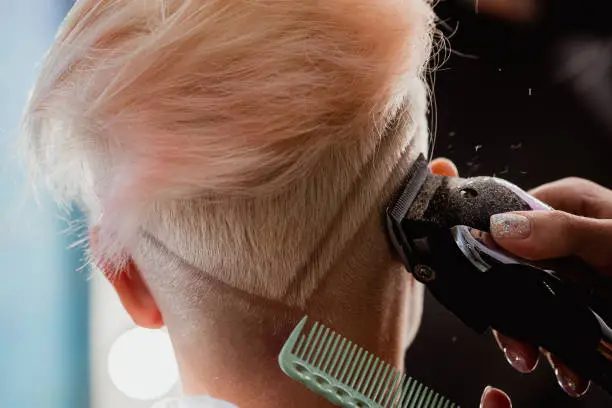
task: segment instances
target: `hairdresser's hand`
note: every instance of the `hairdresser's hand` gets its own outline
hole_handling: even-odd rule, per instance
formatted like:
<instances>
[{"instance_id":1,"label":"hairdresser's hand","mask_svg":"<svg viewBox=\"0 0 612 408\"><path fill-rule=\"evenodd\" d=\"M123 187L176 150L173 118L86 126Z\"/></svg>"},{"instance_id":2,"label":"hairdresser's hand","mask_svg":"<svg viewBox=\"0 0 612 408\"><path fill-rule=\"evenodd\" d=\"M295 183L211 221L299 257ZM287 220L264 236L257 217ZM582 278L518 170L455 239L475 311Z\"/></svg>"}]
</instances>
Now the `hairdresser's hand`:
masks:
<instances>
[{"instance_id":1,"label":"hairdresser's hand","mask_svg":"<svg viewBox=\"0 0 612 408\"><path fill-rule=\"evenodd\" d=\"M496 242L507 250L521 257L532 260L549 259L574 255L580 257L604 275L612 276L612 191L594 183L583 179L569 178L544 185L532 191L532 195L552 206L558 211L541 211L496 215L491 219L491 232ZM511 365L522 373L531 372L537 365L539 353L536 349L494 332L497 341ZM589 382L581 379L555 357L545 352L546 356L554 371L560 386L571 396L581 396L588 390Z\"/></svg>"}]
</instances>

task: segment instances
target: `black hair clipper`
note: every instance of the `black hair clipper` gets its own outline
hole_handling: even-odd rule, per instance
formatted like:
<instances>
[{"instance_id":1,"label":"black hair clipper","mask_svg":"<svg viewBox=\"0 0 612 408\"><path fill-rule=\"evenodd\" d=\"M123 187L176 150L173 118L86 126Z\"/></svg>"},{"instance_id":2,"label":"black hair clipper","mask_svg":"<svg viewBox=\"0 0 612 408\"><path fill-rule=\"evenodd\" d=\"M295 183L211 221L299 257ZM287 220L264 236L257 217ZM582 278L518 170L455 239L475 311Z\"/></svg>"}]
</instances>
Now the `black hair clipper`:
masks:
<instances>
[{"instance_id":1,"label":"black hair clipper","mask_svg":"<svg viewBox=\"0 0 612 408\"><path fill-rule=\"evenodd\" d=\"M612 284L580 260L574 258L560 259L537 263L516 258L497 247L489 235L490 217L495 214L513 211L546 210L550 208L507 181L491 177L479 177L467 179L453 178L431 174L424 157L420 156L409 172L402 189L389 205L386 216L390 239L409 271L416 279L425 284L435 298L473 330L481 334L490 327L506 335L547 350L559 357L573 370L584 378L591 380L612 394L612 306Z\"/></svg>"}]
</instances>

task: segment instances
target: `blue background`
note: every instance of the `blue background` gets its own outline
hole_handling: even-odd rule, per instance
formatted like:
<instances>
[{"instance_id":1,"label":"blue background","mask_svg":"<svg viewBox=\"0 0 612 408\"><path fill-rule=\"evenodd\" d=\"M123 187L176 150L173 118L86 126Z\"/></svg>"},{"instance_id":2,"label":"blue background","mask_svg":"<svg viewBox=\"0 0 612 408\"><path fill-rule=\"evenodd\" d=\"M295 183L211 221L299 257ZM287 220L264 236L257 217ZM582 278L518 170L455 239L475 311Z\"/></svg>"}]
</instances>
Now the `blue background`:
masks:
<instances>
[{"instance_id":1,"label":"blue background","mask_svg":"<svg viewBox=\"0 0 612 408\"><path fill-rule=\"evenodd\" d=\"M44 195L37 206L29 192L23 168L16 159L15 142L18 136L20 115L36 73L36 68L53 39L58 26L69 7L69 1L51 0L0 0L0 408L77 408L89 406L88 328L88 287L86 271L77 271L83 264L83 255L79 249L66 250L76 237L61 232L66 229L66 221L61 219L61 214Z\"/></svg>"}]
</instances>

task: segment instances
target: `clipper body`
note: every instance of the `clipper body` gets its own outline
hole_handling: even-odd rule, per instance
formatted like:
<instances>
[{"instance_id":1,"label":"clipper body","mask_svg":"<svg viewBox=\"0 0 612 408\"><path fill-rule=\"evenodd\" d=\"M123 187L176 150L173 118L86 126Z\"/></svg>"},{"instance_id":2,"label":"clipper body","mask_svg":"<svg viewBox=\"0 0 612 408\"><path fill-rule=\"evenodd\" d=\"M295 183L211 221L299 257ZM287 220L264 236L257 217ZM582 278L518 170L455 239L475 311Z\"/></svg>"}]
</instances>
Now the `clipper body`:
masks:
<instances>
[{"instance_id":1,"label":"clipper body","mask_svg":"<svg viewBox=\"0 0 612 408\"><path fill-rule=\"evenodd\" d=\"M386 221L390 240L409 271L416 279L425 284L435 298L473 330L481 334L491 327L504 334L548 350L559 357L572 369L583 377L590 379L612 394L612 283L599 275L578 258L555 259L541 264L517 258L497 247L488 234L490 217L495 214L512 211L546 210L550 208L507 181L490 177L463 179L434 175L429 172L425 158L421 156L410 171L403 188L387 208Z\"/></svg>"}]
</instances>

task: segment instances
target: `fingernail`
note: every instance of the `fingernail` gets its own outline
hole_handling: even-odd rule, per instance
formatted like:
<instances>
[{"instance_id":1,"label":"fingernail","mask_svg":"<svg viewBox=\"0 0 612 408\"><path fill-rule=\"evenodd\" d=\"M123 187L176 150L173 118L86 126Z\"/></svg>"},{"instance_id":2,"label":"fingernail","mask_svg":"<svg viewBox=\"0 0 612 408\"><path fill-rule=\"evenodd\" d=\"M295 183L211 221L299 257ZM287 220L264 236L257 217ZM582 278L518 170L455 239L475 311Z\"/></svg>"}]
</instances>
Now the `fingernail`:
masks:
<instances>
[{"instance_id":1,"label":"fingernail","mask_svg":"<svg viewBox=\"0 0 612 408\"><path fill-rule=\"evenodd\" d=\"M506 359L509 363L514 368L521 373L525 374L530 372L534 369L529 366L525 358L517 352L506 347L503 350Z\"/></svg>"},{"instance_id":2,"label":"fingernail","mask_svg":"<svg viewBox=\"0 0 612 408\"><path fill-rule=\"evenodd\" d=\"M586 388L580 384L581 380L577 378L561 369L555 369L555 373L558 382L561 388L569 395L576 398L582 396L586 392Z\"/></svg>"},{"instance_id":3,"label":"fingernail","mask_svg":"<svg viewBox=\"0 0 612 408\"><path fill-rule=\"evenodd\" d=\"M479 408L484 408L485 406L485 402L487 399L488 395L493 389L493 387L489 386L487 386L484 391L482 395L480 403Z\"/></svg>"},{"instance_id":4,"label":"fingernail","mask_svg":"<svg viewBox=\"0 0 612 408\"><path fill-rule=\"evenodd\" d=\"M569 370L555 366L554 370L559 386L569 395L575 398L580 397L586 393L589 387L589 382L584 381L572 372Z\"/></svg>"},{"instance_id":5,"label":"fingernail","mask_svg":"<svg viewBox=\"0 0 612 408\"><path fill-rule=\"evenodd\" d=\"M480 404L480 408L511 408L512 405L508 396L502 391L497 389L490 386L487 386L484 391L481 398Z\"/></svg>"},{"instance_id":6,"label":"fingernail","mask_svg":"<svg viewBox=\"0 0 612 408\"><path fill-rule=\"evenodd\" d=\"M528 359L519 352L512 347L505 343L503 339L494 331L494 336L496 340L506 359L511 366L522 374L526 374L532 372L535 368L535 366L531 366L528 362Z\"/></svg>"},{"instance_id":7,"label":"fingernail","mask_svg":"<svg viewBox=\"0 0 612 408\"><path fill-rule=\"evenodd\" d=\"M494 238L511 239L523 239L528 237L531 232L530 220L523 215L511 213L507 213L503 214L497 214L492 216L490 221L491 223L491 233Z\"/></svg>"}]
</instances>

